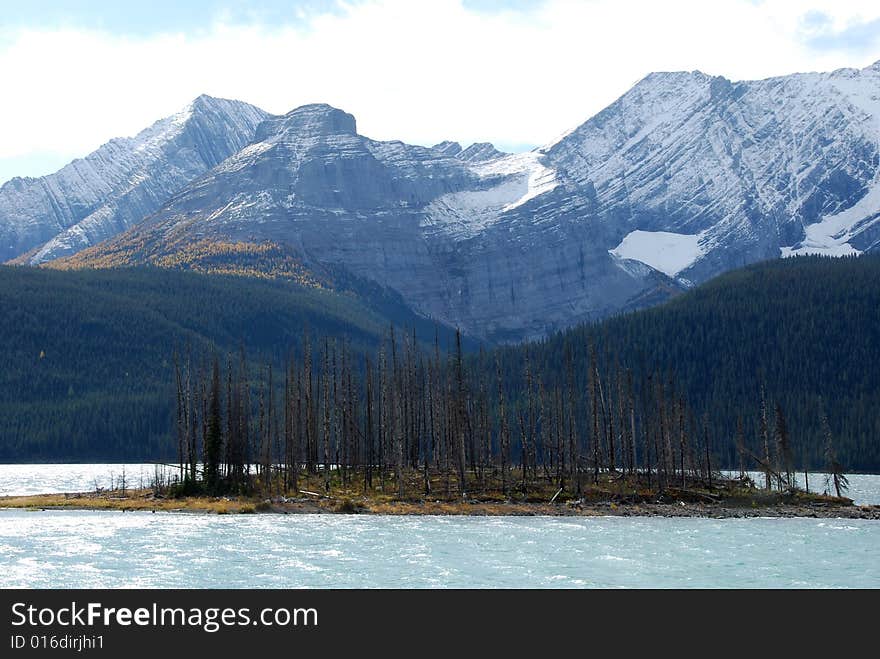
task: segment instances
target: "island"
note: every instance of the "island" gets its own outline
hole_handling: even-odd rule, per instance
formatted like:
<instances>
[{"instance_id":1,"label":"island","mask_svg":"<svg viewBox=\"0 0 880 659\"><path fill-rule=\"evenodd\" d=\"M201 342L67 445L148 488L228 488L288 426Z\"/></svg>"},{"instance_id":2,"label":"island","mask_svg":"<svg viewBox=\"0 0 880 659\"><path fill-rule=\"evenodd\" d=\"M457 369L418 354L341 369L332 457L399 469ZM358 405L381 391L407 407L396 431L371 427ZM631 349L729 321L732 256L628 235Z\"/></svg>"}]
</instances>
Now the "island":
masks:
<instances>
[{"instance_id":1,"label":"island","mask_svg":"<svg viewBox=\"0 0 880 659\"><path fill-rule=\"evenodd\" d=\"M582 485L580 493L548 483L532 485L505 493L499 489L487 489L461 495L445 490L444 477L429 474L428 493L424 491L425 481L412 479L405 482L403 496L392 486L392 479L374 489L342 482L341 474L334 473L327 488L323 477L302 477L302 487L294 492L278 487L273 491L213 495L177 481L167 484L156 482L147 488L118 487L85 492L0 497L0 508L18 508L32 510L113 510L123 512L230 514L367 514L390 515L554 516L692 517L723 518L775 517L839 518L880 520L880 505L857 505L849 498L795 488L768 490L758 487L748 475L728 477L716 473L711 484L689 480L682 484L651 488L646 485L647 475L602 474L598 481Z\"/></svg>"}]
</instances>

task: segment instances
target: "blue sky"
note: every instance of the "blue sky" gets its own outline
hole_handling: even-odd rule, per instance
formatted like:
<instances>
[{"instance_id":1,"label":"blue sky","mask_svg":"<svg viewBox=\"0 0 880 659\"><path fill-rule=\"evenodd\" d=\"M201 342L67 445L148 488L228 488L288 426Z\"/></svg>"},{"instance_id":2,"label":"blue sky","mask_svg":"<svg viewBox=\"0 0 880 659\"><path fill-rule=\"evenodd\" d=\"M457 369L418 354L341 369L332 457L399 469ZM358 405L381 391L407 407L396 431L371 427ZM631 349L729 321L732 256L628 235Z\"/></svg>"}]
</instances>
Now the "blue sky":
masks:
<instances>
[{"instance_id":1,"label":"blue sky","mask_svg":"<svg viewBox=\"0 0 880 659\"><path fill-rule=\"evenodd\" d=\"M809 49L819 52L826 52L877 53L880 45L880 19L856 21L836 29L833 17L820 11L808 12L804 17L804 22L808 27L808 31L804 38L804 43Z\"/></svg>"},{"instance_id":2,"label":"blue sky","mask_svg":"<svg viewBox=\"0 0 880 659\"><path fill-rule=\"evenodd\" d=\"M492 142L511 151L543 144L588 119L652 70L700 70L738 80L803 71L867 66L880 58L880 4L874 0L671 0L661 3L645 0L264 0L155 0L148 2L97 0L0 0L0 68L4 102L0 107L0 182L16 175L44 175L116 136L132 135L160 117L172 114L201 93L245 100L278 114L308 102L329 102L356 115L360 132L375 138L430 144L446 139Z\"/></svg>"},{"instance_id":3,"label":"blue sky","mask_svg":"<svg viewBox=\"0 0 880 659\"><path fill-rule=\"evenodd\" d=\"M3 10L3 23L6 28L34 27L49 28L73 27L105 30L117 34L140 36L164 32L191 32L205 29L213 17L224 16L232 23L261 23L269 25L297 21L300 13L338 11L338 3L325 0L309 0L298 2L287 0L268 0L260 2L252 0L154 0L148 2L135 2L115 0L8 0L1 3Z\"/></svg>"},{"instance_id":4,"label":"blue sky","mask_svg":"<svg viewBox=\"0 0 880 659\"><path fill-rule=\"evenodd\" d=\"M0 3L3 9L3 23L6 28L35 27L75 27L105 30L113 33L140 36L164 32L192 32L206 29L213 18L221 17L230 23L272 25L298 23L309 16L328 13L339 14L345 11L337 0L152 0L148 2L134 2L115 0L7 0ZM540 5L543 0L464 0L462 4L465 8L485 14L509 11L528 11Z\"/></svg>"}]
</instances>

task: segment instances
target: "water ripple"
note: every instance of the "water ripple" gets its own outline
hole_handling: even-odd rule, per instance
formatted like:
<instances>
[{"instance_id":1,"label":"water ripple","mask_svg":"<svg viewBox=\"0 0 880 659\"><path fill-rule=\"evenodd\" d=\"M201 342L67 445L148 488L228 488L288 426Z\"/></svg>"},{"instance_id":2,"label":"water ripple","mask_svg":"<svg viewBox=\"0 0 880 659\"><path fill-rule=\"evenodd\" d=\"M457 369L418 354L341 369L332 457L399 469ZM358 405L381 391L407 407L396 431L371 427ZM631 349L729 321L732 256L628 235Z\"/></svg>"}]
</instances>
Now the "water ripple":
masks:
<instances>
[{"instance_id":1,"label":"water ripple","mask_svg":"<svg viewBox=\"0 0 880 659\"><path fill-rule=\"evenodd\" d=\"M462 587L546 587L557 588L612 587L880 587L880 523L856 520L776 519L550 518L491 518L304 515L221 516L68 511L34 513L10 510L0 512L0 587L302 587L411 588Z\"/></svg>"}]
</instances>

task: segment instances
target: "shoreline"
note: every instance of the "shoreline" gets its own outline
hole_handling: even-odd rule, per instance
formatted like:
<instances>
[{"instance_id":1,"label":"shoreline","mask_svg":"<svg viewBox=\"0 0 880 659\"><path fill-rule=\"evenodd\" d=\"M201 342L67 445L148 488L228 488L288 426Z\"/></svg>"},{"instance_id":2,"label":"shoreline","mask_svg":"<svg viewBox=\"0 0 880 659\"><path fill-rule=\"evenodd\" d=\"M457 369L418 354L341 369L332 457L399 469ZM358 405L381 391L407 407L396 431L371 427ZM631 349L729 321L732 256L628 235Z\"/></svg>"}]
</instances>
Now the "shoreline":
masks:
<instances>
[{"instance_id":1,"label":"shoreline","mask_svg":"<svg viewBox=\"0 0 880 659\"><path fill-rule=\"evenodd\" d=\"M612 500L570 501L559 503L526 501L436 500L375 500L359 497L332 498L323 496L258 498L242 497L197 497L173 498L157 497L149 490L126 493L75 493L0 497L0 509L18 509L34 511L56 511L61 510L219 514L344 514L418 516L466 516L651 517L727 519L764 517L769 518L859 519L880 520L880 505L853 505L848 499L840 500L834 499L767 503L739 498L714 502L681 501L671 497L662 501L616 501Z\"/></svg>"}]
</instances>

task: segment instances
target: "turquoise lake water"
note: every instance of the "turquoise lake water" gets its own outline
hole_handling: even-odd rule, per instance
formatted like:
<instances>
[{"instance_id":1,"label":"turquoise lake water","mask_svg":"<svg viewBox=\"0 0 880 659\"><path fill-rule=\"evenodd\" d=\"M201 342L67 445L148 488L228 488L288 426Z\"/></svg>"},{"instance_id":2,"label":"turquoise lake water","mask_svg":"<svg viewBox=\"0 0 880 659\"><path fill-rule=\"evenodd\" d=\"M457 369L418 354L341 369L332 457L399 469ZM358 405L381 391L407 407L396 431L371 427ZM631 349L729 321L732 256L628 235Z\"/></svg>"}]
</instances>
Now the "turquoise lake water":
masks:
<instances>
[{"instance_id":1,"label":"turquoise lake water","mask_svg":"<svg viewBox=\"0 0 880 659\"><path fill-rule=\"evenodd\" d=\"M212 515L129 512L0 510L0 588L19 587L62 588L96 587L365 588L537 588L640 587L669 588L706 587L765 588L880 588L880 522L837 519L698 519L694 518L414 517L325 515ZM91 489L106 486L121 475L121 465L25 465L0 465L0 493L16 494ZM877 502L880 476L853 476L851 496L863 502ZM154 467L125 465L126 478L133 487L142 475L148 481Z\"/></svg>"}]
</instances>

